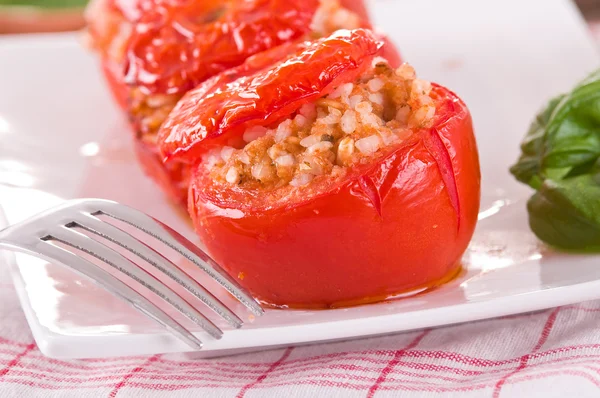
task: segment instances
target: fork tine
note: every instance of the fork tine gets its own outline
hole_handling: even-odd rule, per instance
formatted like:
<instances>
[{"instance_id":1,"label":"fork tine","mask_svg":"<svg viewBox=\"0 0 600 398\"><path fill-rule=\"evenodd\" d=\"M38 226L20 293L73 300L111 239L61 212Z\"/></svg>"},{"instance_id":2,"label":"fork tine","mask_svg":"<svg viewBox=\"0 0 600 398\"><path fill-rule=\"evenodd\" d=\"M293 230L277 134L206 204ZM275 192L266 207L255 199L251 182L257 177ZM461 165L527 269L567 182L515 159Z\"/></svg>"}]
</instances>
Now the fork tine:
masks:
<instances>
[{"instance_id":1,"label":"fork tine","mask_svg":"<svg viewBox=\"0 0 600 398\"><path fill-rule=\"evenodd\" d=\"M102 237L126 249L152 265L182 286L226 320L235 328L240 328L243 322L239 317L225 306L222 302L169 260L144 243L140 241L128 233L117 227L101 220L91 215L83 213L78 213L73 219L77 226Z\"/></svg>"},{"instance_id":2,"label":"fork tine","mask_svg":"<svg viewBox=\"0 0 600 398\"><path fill-rule=\"evenodd\" d=\"M144 286L177 309L177 310L190 319L215 338L218 339L222 336L222 331L175 292L171 290L152 275L119 253L105 245L75 230L64 226L60 226L51 230L49 234L50 238L57 241L82 251L97 258L128 276Z\"/></svg>"},{"instance_id":3,"label":"fork tine","mask_svg":"<svg viewBox=\"0 0 600 398\"><path fill-rule=\"evenodd\" d=\"M198 350L202 348L202 342L179 323L135 290L121 281L117 278L89 261L74 254L62 248L37 238L31 245L11 245L12 249L18 250L34 256L40 257L50 262L60 264L66 267L70 268L76 272L85 276L95 283L128 303L152 319L162 325L174 335L191 347Z\"/></svg>"},{"instance_id":4,"label":"fork tine","mask_svg":"<svg viewBox=\"0 0 600 398\"><path fill-rule=\"evenodd\" d=\"M260 305L247 293L240 287L236 281L232 278L213 260L205 253L180 234L161 222L135 209L111 201L99 200L88 201L87 208L94 215L99 214L103 214L119 220L139 229L159 240L179 253L195 264L227 290L250 310L257 315L262 315L264 312Z\"/></svg>"}]
</instances>

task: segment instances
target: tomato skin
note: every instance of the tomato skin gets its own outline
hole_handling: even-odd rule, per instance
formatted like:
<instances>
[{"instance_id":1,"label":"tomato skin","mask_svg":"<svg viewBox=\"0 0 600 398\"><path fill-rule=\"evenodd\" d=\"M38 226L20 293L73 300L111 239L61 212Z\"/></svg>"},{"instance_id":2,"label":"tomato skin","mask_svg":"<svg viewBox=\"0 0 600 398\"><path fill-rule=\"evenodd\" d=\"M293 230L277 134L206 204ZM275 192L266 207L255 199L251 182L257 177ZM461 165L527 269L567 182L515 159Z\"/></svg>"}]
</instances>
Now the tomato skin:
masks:
<instances>
[{"instance_id":1,"label":"tomato skin","mask_svg":"<svg viewBox=\"0 0 600 398\"><path fill-rule=\"evenodd\" d=\"M351 81L371 65L371 61L384 45L368 29L340 30L330 36L302 46L295 52L273 64L266 62L267 68L255 70L229 84L214 84L213 80L208 80L187 93L178 103L160 129L158 139L165 162L174 159L193 162L211 146L221 145L234 136L241 136L243 132L239 127L257 124L265 126L294 111L302 105L327 94L340 84ZM260 53L256 58L261 59Z\"/></svg>"},{"instance_id":2,"label":"tomato skin","mask_svg":"<svg viewBox=\"0 0 600 398\"><path fill-rule=\"evenodd\" d=\"M414 132L412 139L363 170L316 195L304 195L304 199L289 203L263 204L260 193L239 191L214 184L201 166L193 173L189 198L189 210L198 234L215 260L261 301L278 306L313 307L329 307L337 304L387 296L433 283L455 271L473 233L479 208L480 188L479 162L470 114L464 103L454 93L434 84L433 94L438 108L434 128ZM439 140L449 161L445 166L440 163L439 147L428 143L432 136ZM448 166L454 175L452 190L446 185L442 170ZM460 204L458 209L451 196L453 189Z\"/></svg>"},{"instance_id":3,"label":"tomato skin","mask_svg":"<svg viewBox=\"0 0 600 398\"><path fill-rule=\"evenodd\" d=\"M249 56L298 38L309 32L312 18L318 6L318 0L307 0L296 2L285 0L265 0L210 2L191 0L168 1L164 0L140 2L143 9L136 23L138 27L132 37L127 53L128 61L125 78L128 83L142 89L147 93L182 94L214 74L241 64Z\"/></svg>"}]
</instances>

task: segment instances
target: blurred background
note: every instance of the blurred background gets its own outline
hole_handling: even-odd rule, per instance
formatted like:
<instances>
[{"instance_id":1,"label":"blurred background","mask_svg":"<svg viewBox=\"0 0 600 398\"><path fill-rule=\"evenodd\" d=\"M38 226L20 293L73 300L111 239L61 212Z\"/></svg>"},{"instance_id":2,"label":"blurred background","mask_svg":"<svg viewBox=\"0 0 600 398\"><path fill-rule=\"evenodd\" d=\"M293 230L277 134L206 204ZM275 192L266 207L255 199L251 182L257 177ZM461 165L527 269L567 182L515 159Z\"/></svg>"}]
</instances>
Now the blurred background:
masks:
<instances>
[{"instance_id":1,"label":"blurred background","mask_svg":"<svg viewBox=\"0 0 600 398\"><path fill-rule=\"evenodd\" d=\"M80 29L84 25L83 16L83 12L88 0L0 0L0 34L40 32L46 32L67 31Z\"/></svg>"},{"instance_id":2,"label":"blurred background","mask_svg":"<svg viewBox=\"0 0 600 398\"><path fill-rule=\"evenodd\" d=\"M84 25L83 16L83 10L88 0L0 0L0 34L67 31L80 29ZM600 0L575 0L596 36L600 38Z\"/></svg>"}]
</instances>

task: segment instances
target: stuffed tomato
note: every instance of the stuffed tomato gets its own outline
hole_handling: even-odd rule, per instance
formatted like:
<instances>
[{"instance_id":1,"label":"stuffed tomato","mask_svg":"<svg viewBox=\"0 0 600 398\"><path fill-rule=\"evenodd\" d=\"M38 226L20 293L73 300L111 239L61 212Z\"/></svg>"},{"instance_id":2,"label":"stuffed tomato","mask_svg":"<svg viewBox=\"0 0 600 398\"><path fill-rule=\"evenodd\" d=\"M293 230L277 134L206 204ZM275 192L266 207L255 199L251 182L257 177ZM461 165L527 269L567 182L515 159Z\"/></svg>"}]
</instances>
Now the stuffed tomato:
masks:
<instances>
[{"instance_id":1,"label":"stuffed tomato","mask_svg":"<svg viewBox=\"0 0 600 398\"><path fill-rule=\"evenodd\" d=\"M339 31L324 39L302 44L294 53L262 69L232 81L216 77L185 95L160 129L159 141L164 158L193 165L188 207L197 232L214 259L263 302L277 306L304 307L327 307L375 301L406 291L437 285L456 273L475 226L479 206L480 180L478 157L469 110L455 94L443 87L416 78L414 69L406 64L394 69L380 55L382 43L367 30Z\"/></svg>"},{"instance_id":2,"label":"stuffed tomato","mask_svg":"<svg viewBox=\"0 0 600 398\"><path fill-rule=\"evenodd\" d=\"M312 0L297 2L277 0L226 1L170 0L94 0L87 11L91 41L102 57L102 68L112 93L119 104L129 115L135 135L135 150L144 169L159 184L172 200L186 204L189 171L184 164L172 163L164 164L158 153L156 134L161 124L182 95L211 76L241 64L250 56L283 44L326 35L340 28L369 27L368 17L362 0ZM391 44L386 46L390 58L399 63L398 55Z\"/></svg>"}]
</instances>

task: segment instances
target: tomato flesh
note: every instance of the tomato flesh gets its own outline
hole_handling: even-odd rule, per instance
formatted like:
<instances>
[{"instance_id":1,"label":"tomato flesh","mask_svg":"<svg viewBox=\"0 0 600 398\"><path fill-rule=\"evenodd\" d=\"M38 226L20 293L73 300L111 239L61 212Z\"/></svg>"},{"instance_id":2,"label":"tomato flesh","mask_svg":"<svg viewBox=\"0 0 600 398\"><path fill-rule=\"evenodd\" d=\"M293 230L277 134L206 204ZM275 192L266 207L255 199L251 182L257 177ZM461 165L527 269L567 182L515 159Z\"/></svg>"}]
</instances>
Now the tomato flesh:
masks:
<instances>
[{"instance_id":1,"label":"tomato flesh","mask_svg":"<svg viewBox=\"0 0 600 398\"><path fill-rule=\"evenodd\" d=\"M368 165L355 168L343 180L310 184L295 195L274 203L266 202L260 191L249 191L212 181L202 164L194 171L190 189L189 210L199 235L215 260L222 265L260 300L276 306L329 307L345 303L377 299L434 283L457 270L460 259L473 233L479 207L480 185L479 163L470 114L462 101L447 89L436 85L432 92L437 108L434 127L414 131L412 138ZM428 144L431 134L438 137L444 148ZM453 173L449 186L444 175L448 170ZM455 201L461 204L458 213Z\"/></svg>"},{"instance_id":2,"label":"tomato flesh","mask_svg":"<svg viewBox=\"0 0 600 398\"><path fill-rule=\"evenodd\" d=\"M371 65L371 61L383 45L369 30L356 29L351 31L341 30L328 37L300 46L299 50L276 63L267 67L241 77L231 83L217 84L210 80L190 91L182 98L161 127L158 139L165 161L172 159L182 159L192 162L205 152L209 145L217 145L232 138L231 132L239 126L260 125L267 125L282 117L288 115L305 104L327 94L340 84L351 81ZM238 128L238 137L242 133Z\"/></svg>"}]
</instances>

